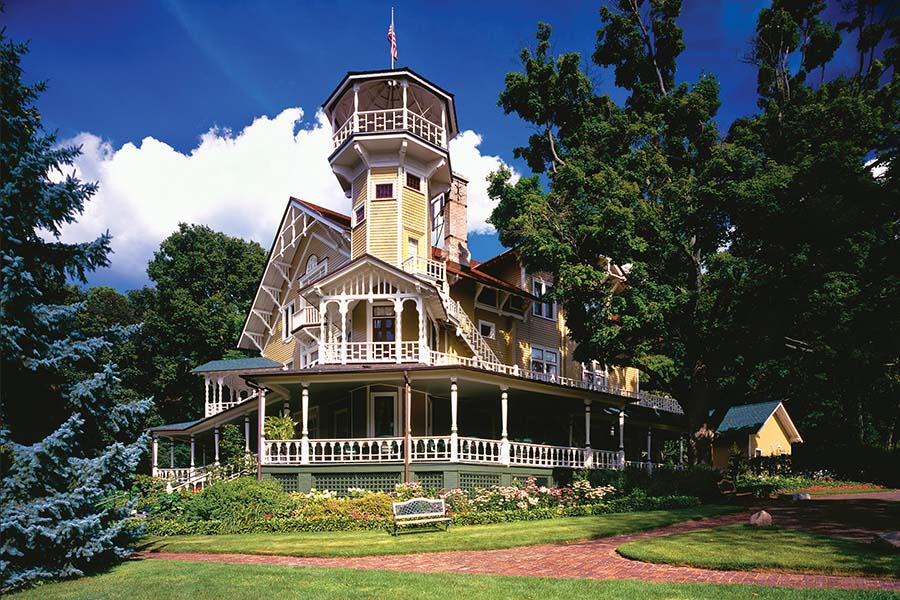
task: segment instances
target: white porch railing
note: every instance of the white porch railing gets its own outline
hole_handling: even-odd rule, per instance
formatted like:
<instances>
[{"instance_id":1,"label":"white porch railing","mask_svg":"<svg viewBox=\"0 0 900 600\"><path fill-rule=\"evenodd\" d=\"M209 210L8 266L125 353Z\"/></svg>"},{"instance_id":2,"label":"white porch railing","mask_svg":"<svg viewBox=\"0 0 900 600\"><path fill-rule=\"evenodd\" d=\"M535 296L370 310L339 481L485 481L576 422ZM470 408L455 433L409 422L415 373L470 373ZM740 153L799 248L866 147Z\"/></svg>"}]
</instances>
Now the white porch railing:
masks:
<instances>
[{"instance_id":1,"label":"white porch railing","mask_svg":"<svg viewBox=\"0 0 900 600\"><path fill-rule=\"evenodd\" d=\"M301 327L312 326L320 326L320 314L318 308L308 305L300 308L301 309L293 314L291 323L292 331Z\"/></svg>"},{"instance_id":2,"label":"white porch railing","mask_svg":"<svg viewBox=\"0 0 900 600\"><path fill-rule=\"evenodd\" d=\"M413 110L399 108L382 110L359 111L349 117L332 135L335 149L354 133L370 133L400 131L409 131L429 142L441 147L446 147L446 135L444 127L431 121Z\"/></svg>"},{"instance_id":3,"label":"white porch railing","mask_svg":"<svg viewBox=\"0 0 900 600\"><path fill-rule=\"evenodd\" d=\"M420 256L409 256L402 264L403 270L414 275L418 275L431 280L442 282L446 281L446 267L444 262L435 260Z\"/></svg>"},{"instance_id":4,"label":"white porch railing","mask_svg":"<svg viewBox=\"0 0 900 600\"><path fill-rule=\"evenodd\" d=\"M243 397L239 397L235 400L231 400L218 402L212 400L205 403L205 409L204 416L207 418L215 415L230 409L244 403L257 397L257 392L254 392Z\"/></svg>"},{"instance_id":5,"label":"white porch railing","mask_svg":"<svg viewBox=\"0 0 900 600\"><path fill-rule=\"evenodd\" d=\"M586 448L552 446L530 443L510 442L510 463L514 465L525 465L530 466L584 468L585 464Z\"/></svg>"},{"instance_id":6,"label":"white porch railing","mask_svg":"<svg viewBox=\"0 0 900 600\"><path fill-rule=\"evenodd\" d=\"M178 482L186 480L190 478L196 470L196 468L157 468L155 471L154 476L161 479Z\"/></svg>"},{"instance_id":7,"label":"white porch railing","mask_svg":"<svg viewBox=\"0 0 900 600\"><path fill-rule=\"evenodd\" d=\"M559 446L468 437L457 437L455 453L452 436L419 436L411 438L410 463L453 462L455 454L457 463L465 463L522 466L548 468L561 467L579 469L583 468L614 469L619 467L618 452L606 450L588 450L582 447ZM401 437L308 440L308 461L304 463L303 440L265 440L265 465L400 463L405 460L405 440Z\"/></svg>"},{"instance_id":8,"label":"white porch railing","mask_svg":"<svg viewBox=\"0 0 900 600\"><path fill-rule=\"evenodd\" d=\"M502 441L476 438L459 437L458 440L458 456L460 462L500 464L503 462L502 458Z\"/></svg>"},{"instance_id":9,"label":"white porch railing","mask_svg":"<svg viewBox=\"0 0 900 600\"><path fill-rule=\"evenodd\" d=\"M347 363L397 363L420 362L420 348L418 340L415 341L387 342L348 342L344 344L337 342L329 342L322 345L324 360L319 362L336 364Z\"/></svg>"}]
</instances>

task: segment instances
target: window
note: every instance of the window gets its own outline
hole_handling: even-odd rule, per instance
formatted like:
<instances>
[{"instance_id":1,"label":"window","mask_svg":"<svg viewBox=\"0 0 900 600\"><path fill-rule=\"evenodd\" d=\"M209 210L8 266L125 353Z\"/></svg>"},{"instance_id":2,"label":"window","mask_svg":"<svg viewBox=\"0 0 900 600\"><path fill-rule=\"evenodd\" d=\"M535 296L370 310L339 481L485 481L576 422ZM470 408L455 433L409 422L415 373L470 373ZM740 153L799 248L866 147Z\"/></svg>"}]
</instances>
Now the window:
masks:
<instances>
[{"instance_id":1,"label":"window","mask_svg":"<svg viewBox=\"0 0 900 600\"><path fill-rule=\"evenodd\" d=\"M556 320L556 303L553 301L546 301L544 302L535 302L533 306L533 315L552 320ZM552 285L538 278L533 278L533 293L537 298L542 298L552 290Z\"/></svg>"},{"instance_id":2,"label":"window","mask_svg":"<svg viewBox=\"0 0 900 600\"><path fill-rule=\"evenodd\" d=\"M372 306L372 342L391 342L395 341L395 315L393 306Z\"/></svg>"},{"instance_id":3,"label":"window","mask_svg":"<svg viewBox=\"0 0 900 600\"><path fill-rule=\"evenodd\" d=\"M295 308L294 302L293 301L282 307L282 337L283 341L290 341L292 330L292 319L294 314Z\"/></svg>"},{"instance_id":4,"label":"window","mask_svg":"<svg viewBox=\"0 0 900 600\"><path fill-rule=\"evenodd\" d=\"M408 257L416 257L419 255L418 244L418 240L410 237L408 240Z\"/></svg>"},{"instance_id":5,"label":"window","mask_svg":"<svg viewBox=\"0 0 900 600\"><path fill-rule=\"evenodd\" d=\"M355 221L354 227L360 224L365 220L365 204L362 204L356 208L354 213Z\"/></svg>"},{"instance_id":6,"label":"window","mask_svg":"<svg viewBox=\"0 0 900 600\"><path fill-rule=\"evenodd\" d=\"M494 323L482 320L479 320L479 331L482 336L487 339L496 339L496 328Z\"/></svg>"},{"instance_id":7,"label":"window","mask_svg":"<svg viewBox=\"0 0 900 600\"><path fill-rule=\"evenodd\" d=\"M591 361L590 363L582 364L583 374L583 381L595 385L604 386L608 384L608 374L604 365L598 361Z\"/></svg>"},{"instance_id":8,"label":"window","mask_svg":"<svg viewBox=\"0 0 900 600\"><path fill-rule=\"evenodd\" d=\"M406 177L406 186L415 190L420 191L421 189L421 180L418 176L411 174L407 172Z\"/></svg>"},{"instance_id":9,"label":"window","mask_svg":"<svg viewBox=\"0 0 900 600\"><path fill-rule=\"evenodd\" d=\"M394 187L393 183L377 183L375 186L375 199L390 199L394 198Z\"/></svg>"},{"instance_id":10,"label":"window","mask_svg":"<svg viewBox=\"0 0 900 600\"><path fill-rule=\"evenodd\" d=\"M431 219L432 241L432 246L440 248L443 247L443 236L444 214L445 194L442 193L434 197L431 201Z\"/></svg>"},{"instance_id":11,"label":"window","mask_svg":"<svg viewBox=\"0 0 900 600\"><path fill-rule=\"evenodd\" d=\"M550 349L538 347L532 347L531 356L531 371L538 373L542 373L547 375L554 376L558 374L558 352Z\"/></svg>"}]
</instances>

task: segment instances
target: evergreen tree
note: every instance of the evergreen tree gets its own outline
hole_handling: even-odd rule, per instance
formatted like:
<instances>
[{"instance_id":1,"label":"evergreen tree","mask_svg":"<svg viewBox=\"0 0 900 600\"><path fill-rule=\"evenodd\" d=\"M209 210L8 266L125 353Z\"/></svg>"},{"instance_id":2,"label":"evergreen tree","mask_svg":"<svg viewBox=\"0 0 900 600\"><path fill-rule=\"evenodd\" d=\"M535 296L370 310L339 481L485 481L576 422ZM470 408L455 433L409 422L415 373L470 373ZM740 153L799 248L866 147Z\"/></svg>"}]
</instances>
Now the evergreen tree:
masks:
<instances>
[{"instance_id":1,"label":"evergreen tree","mask_svg":"<svg viewBox=\"0 0 900 600\"><path fill-rule=\"evenodd\" d=\"M124 555L136 531L128 526L128 509L107 500L113 491L124 488L146 446L145 436L139 437L140 420L151 404L147 399L123 404L115 399L118 382L114 365L108 364L75 381L72 373L86 373L96 356L131 332L118 326L106 337L87 337L70 327L82 305L64 303L67 279L85 282L86 273L108 264L109 234L79 245L60 242L60 227L75 220L96 188L62 172L80 152L78 148L57 148L55 136L44 131L35 103L45 84L26 85L22 80L21 58L28 46L7 40L4 31L0 33L0 237L4 246L0 255L0 337L2 412L0 416L0 457L3 461L0 494L0 588L4 592L38 580L79 575Z\"/></svg>"}]
</instances>

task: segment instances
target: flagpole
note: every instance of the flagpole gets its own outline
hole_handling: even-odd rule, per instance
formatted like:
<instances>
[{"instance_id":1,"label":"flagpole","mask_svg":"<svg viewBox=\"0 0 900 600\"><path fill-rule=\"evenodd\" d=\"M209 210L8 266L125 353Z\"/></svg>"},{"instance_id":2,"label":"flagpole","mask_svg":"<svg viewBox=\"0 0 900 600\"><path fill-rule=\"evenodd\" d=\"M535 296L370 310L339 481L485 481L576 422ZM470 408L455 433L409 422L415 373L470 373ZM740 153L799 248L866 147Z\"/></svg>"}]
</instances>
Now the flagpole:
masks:
<instances>
[{"instance_id":1,"label":"flagpole","mask_svg":"<svg viewBox=\"0 0 900 600\"><path fill-rule=\"evenodd\" d=\"M394 28L394 8L392 5L391 14L391 29L395 36L396 34ZM393 49L391 49L391 68L393 71L395 64L395 62Z\"/></svg>"}]
</instances>

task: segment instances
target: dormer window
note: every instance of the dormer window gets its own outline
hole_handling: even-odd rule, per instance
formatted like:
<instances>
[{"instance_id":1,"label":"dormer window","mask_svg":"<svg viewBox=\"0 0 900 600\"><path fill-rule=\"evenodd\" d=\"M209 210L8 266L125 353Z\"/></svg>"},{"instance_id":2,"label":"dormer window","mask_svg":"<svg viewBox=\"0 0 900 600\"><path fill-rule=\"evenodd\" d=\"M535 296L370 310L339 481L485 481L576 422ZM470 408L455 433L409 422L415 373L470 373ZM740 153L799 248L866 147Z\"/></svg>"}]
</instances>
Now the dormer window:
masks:
<instances>
[{"instance_id":1,"label":"dormer window","mask_svg":"<svg viewBox=\"0 0 900 600\"><path fill-rule=\"evenodd\" d=\"M421 177L408 173L406 175L406 186L414 190L419 191L421 190Z\"/></svg>"},{"instance_id":2,"label":"dormer window","mask_svg":"<svg viewBox=\"0 0 900 600\"><path fill-rule=\"evenodd\" d=\"M392 199L395 197L394 192L394 183L377 183L375 186L375 199Z\"/></svg>"}]
</instances>

